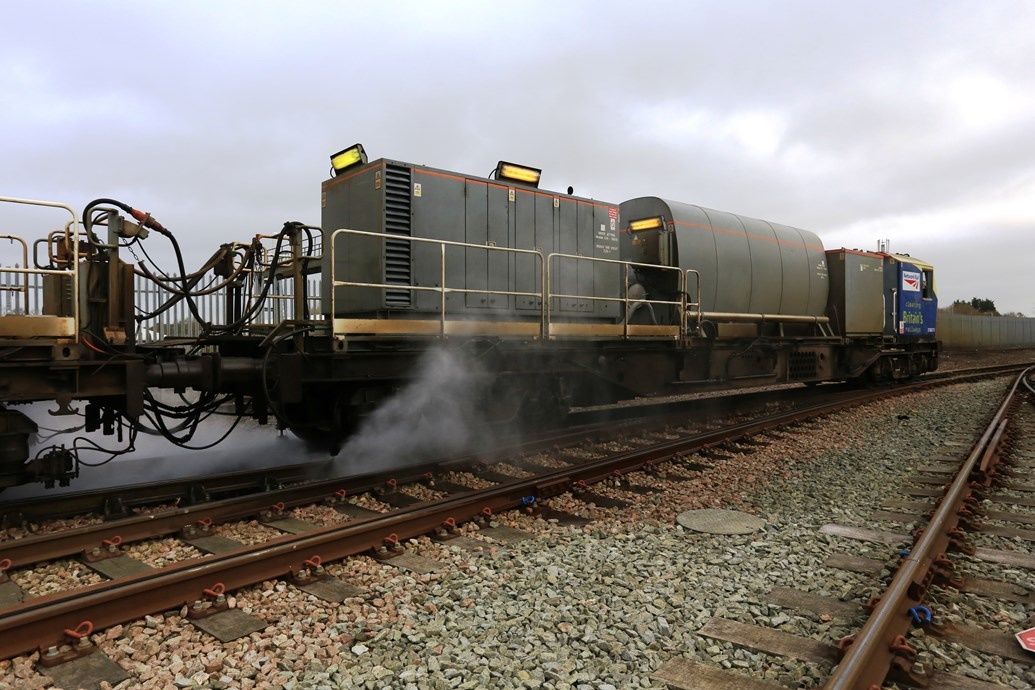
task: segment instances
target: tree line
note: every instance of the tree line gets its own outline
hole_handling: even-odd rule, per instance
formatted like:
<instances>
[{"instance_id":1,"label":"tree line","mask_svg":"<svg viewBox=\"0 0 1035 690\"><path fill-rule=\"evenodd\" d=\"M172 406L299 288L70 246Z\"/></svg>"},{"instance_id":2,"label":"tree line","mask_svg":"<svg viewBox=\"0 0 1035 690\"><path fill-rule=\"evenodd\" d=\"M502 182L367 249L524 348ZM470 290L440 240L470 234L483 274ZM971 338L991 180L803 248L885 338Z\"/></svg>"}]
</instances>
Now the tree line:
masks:
<instances>
[{"instance_id":1,"label":"tree line","mask_svg":"<svg viewBox=\"0 0 1035 690\"><path fill-rule=\"evenodd\" d=\"M955 300L951 306L941 308L940 311L948 313L967 315L999 316L1012 317L1024 317L1025 315L1020 312L1009 312L1004 314L1000 314L995 305L993 300L984 298L975 297L968 301L964 300Z\"/></svg>"}]
</instances>

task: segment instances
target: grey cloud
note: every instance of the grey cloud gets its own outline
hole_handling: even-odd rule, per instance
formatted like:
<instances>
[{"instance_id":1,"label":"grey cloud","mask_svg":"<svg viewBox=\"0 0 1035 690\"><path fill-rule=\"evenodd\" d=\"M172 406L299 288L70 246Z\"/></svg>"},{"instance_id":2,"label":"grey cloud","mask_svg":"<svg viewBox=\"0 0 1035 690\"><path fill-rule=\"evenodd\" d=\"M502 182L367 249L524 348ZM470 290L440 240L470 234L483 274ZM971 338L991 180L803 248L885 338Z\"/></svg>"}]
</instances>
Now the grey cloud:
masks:
<instances>
[{"instance_id":1,"label":"grey cloud","mask_svg":"<svg viewBox=\"0 0 1035 690\"><path fill-rule=\"evenodd\" d=\"M287 219L319 223L319 183L327 174L329 153L361 140L371 154L484 175L502 158L543 167L545 186L612 201L653 194L805 227L856 246L872 247L877 237L851 237L852 228L892 224L968 204L1015 199L1032 191L1035 101L1030 100L1035 47L1027 38L1035 7L1025 2L974 3L684 2L586 2L565 3L271 3L55 3L7 10L8 25L18 27L0 47L0 127L5 134L0 173L0 194L58 199L80 206L96 196L113 196L149 210L185 238L189 262L201 261L216 244L276 228ZM948 79L970 73L989 75L1005 87L1017 112L967 127L953 106ZM1033 310L1020 285L999 279L1002 261L975 262L973 248L958 253L921 245L913 253L939 255L939 270L968 284L987 270L988 295L1012 309ZM772 150L754 150L744 142L752 113L778 123ZM1020 230L998 218L958 232L1026 241ZM918 230L893 245L904 246L929 235ZM680 118L700 117L701 127L679 127Z\"/></svg>"}]
</instances>

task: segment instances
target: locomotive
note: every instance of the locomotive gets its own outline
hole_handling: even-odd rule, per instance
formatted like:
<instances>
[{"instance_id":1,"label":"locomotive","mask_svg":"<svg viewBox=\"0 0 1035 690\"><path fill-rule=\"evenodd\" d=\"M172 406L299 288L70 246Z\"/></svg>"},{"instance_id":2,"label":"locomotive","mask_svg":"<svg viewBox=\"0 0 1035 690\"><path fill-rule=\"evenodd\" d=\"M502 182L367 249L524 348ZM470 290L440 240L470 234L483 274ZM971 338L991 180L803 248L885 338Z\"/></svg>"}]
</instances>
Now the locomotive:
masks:
<instances>
[{"instance_id":1,"label":"locomotive","mask_svg":"<svg viewBox=\"0 0 1035 690\"><path fill-rule=\"evenodd\" d=\"M936 369L939 349L934 327L937 308L933 266L904 254L825 248L816 233L651 196L613 203L538 188L542 170L502 161L487 178L386 159L370 162L359 144L331 156L332 174L322 185L320 226L289 222L276 232L221 246L199 270L187 274L176 235L150 215L112 198L92 201L79 217L70 206L2 197L0 201L63 209L71 220L31 246L21 238L21 266L5 270L2 288L24 298L24 309L0 311L0 487L32 482L67 485L78 474L84 450L97 444L52 445L29 451L38 425L14 406L33 401L56 401L52 414L82 414L85 430L117 434L128 452L138 431L151 431L187 447L203 419L218 411L274 422L311 443L335 452L371 413L412 381L428 351L447 351L472 377L471 397L485 424L555 422L571 408L629 398L782 384L856 380L872 383L906 379ZM171 243L178 267L172 272L124 260L157 236ZM158 395L164 388L181 395L175 404ZM34 284L40 296L35 307L28 298Z\"/></svg>"}]
</instances>

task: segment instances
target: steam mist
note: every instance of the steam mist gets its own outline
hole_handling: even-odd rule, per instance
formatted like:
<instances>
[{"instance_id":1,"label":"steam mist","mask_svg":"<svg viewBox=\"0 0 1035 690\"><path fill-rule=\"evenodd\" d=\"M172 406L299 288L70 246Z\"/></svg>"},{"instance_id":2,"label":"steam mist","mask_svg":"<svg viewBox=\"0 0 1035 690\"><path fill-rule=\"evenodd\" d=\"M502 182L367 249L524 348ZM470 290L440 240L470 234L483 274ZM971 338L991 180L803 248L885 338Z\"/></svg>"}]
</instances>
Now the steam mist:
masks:
<instances>
[{"instance_id":1,"label":"steam mist","mask_svg":"<svg viewBox=\"0 0 1035 690\"><path fill-rule=\"evenodd\" d=\"M338 474L355 474L390 467L417 463L446 455L482 451L491 447L492 436L479 403L488 384L488 376L478 365L459 353L442 349L432 349L422 356L414 379L367 418L357 433L348 440L336 459L335 470Z\"/></svg>"},{"instance_id":2,"label":"steam mist","mask_svg":"<svg viewBox=\"0 0 1035 690\"><path fill-rule=\"evenodd\" d=\"M134 443L135 450L98 466L82 466L78 477L66 488L43 489L43 484L33 483L6 489L3 493L4 498L22 498L60 492L85 490L206 474L214 474L297 463L327 461L326 454L309 450L302 441L289 434L281 434L272 425L263 426L250 419L242 419L232 433L216 447L203 450L192 450L179 447L159 436L139 432ZM30 458L44 448L54 445L72 446L76 438L87 439L103 448L122 449L128 445L128 427L121 443L113 436L105 436L98 432L87 433L81 430L57 432L57 428L78 427L83 421L81 415L55 418L46 413L53 403L34 403L21 410L40 425L40 433L30 443ZM230 417L215 415L203 423L191 445L204 446L222 436L234 421ZM79 445L84 449L82 457L85 462L98 463L108 458L108 453L91 451L89 443ZM73 407L82 408L78 402Z\"/></svg>"},{"instance_id":3,"label":"steam mist","mask_svg":"<svg viewBox=\"0 0 1035 690\"><path fill-rule=\"evenodd\" d=\"M480 405L491 379L475 362L460 353L435 348L422 355L414 379L367 418L337 456L331 474L342 476L417 463L448 455L486 451L492 448L493 434ZM327 462L327 453L312 450L291 434L281 435L271 426L264 427L245 418L225 441L207 450L189 450L177 447L163 438L140 433L135 440L135 451L99 467L84 467L69 488L44 490L42 483L8 488L3 496L14 498L162 480L186 476L217 473L302 462ZM41 424L41 432L32 445L31 455L51 444L71 444L75 437L86 437L106 448L124 448L126 444L100 434L77 431L55 434L53 427L80 425L82 417L52 418L46 413L53 403L35 403L26 411ZM204 422L192 445L204 445L222 436L233 421L226 416L214 416ZM107 454L86 451L83 458L89 462L103 460Z\"/></svg>"}]
</instances>

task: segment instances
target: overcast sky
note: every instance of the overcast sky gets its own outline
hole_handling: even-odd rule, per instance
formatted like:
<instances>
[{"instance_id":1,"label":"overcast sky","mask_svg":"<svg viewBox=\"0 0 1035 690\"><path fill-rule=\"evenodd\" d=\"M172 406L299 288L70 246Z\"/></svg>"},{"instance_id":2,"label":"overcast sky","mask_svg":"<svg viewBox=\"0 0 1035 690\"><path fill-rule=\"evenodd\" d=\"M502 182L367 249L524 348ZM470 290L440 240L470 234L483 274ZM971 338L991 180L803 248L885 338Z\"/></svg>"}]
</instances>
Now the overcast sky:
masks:
<instances>
[{"instance_id":1,"label":"overcast sky","mask_svg":"<svg viewBox=\"0 0 1035 690\"><path fill-rule=\"evenodd\" d=\"M1035 39L1035 2L1011 2L605 2L249 2L22 2L5 4L0 35L0 195L63 201L80 209L95 197L113 197L152 212L186 244L188 263L196 266L221 243L278 230L287 219L320 224L320 182L327 177L330 154L359 141L373 158L385 157L484 176L503 158L544 168L543 187L611 201L654 195L802 227L816 232L828 247L876 248L877 239L890 239L892 249L934 262L941 302L978 297L993 299L999 310L1035 314ZM0 261L12 262L4 242Z\"/></svg>"}]
</instances>

